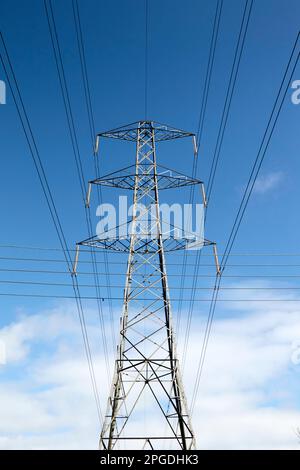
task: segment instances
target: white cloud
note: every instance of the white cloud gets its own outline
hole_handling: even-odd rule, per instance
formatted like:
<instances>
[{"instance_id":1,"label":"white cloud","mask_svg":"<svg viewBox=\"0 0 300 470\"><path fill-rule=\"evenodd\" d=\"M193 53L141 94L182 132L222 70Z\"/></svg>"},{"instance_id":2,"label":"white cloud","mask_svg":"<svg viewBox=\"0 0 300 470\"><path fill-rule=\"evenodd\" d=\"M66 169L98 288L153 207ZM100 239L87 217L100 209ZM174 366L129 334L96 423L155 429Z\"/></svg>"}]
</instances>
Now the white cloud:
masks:
<instances>
[{"instance_id":1,"label":"white cloud","mask_svg":"<svg viewBox=\"0 0 300 470\"><path fill-rule=\"evenodd\" d=\"M254 193L260 194L264 194L278 187L281 182L282 181L284 176L282 172L271 172L264 175L259 176L256 181L253 189Z\"/></svg>"},{"instance_id":2,"label":"white cloud","mask_svg":"<svg viewBox=\"0 0 300 470\"><path fill-rule=\"evenodd\" d=\"M298 382L300 367L292 362L293 344L299 344L300 328L299 302L275 302L270 294L263 294L269 298L270 302L244 302L227 304L227 309L232 313L230 318L215 319L199 390L194 418L194 424L198 437L200 448L259 449L299 448L300 443L296 436L295 431L300 423L300 415L297 385L293 385L293 381ZM197 334L191 340L190 357L196 357L199 350L197 343ZM184 383L193 383L194 369L188 368ZM255 290L252 295L247 294L248 299L257 298L260 294ZM202 344L202 339L198 343Z\"/></svg>"},{"instance_id":3,"label":"white cloud","mask_svg":"<svg viewBox=\"0 0 300 470\"><path fill-rule=\"evenodd\" d=\"M300 416L297 384L300 366L291 361L292 345L299 340L300 325L299 302L286 302L271 302L226 303L230 316L215 319L193 418L199 448L299 448L295 429L300 426ZM53 310L36 315L23 316L13 323L0 330L0 337L5 337L8 344L8 365L0 367L2 385L0 393L0 449L56 448L97 448L99 431L99 426L77 320L70 304ZM184 381L188 397L192 394L205 320L203 314L203 321L194 322L189 343L189 353ZM101 351L97 348L99 333L95 324L89 324L89 329L98 383L104 412L108 390L105 365ZM144 425L142 421L135 424L139 429ZM148 419L149 429L154 424ZM253 295L256 299L259 293L254 291ZM109 361L113 368L113 355Z\"/></svg>"},{"instance_id":4,"label":"white cloud","mask_svg":"<svg viewBox=\"0 0 300 470\"><path fill-rule=\"evenodd\" d=\"M6 362L11 363L18 362L27 358L30 353L31 349L36 343L41 342L45 344L58 339L60 337L73 334L77 329L77 325L72 319L71 312L73 312L73 306L66 304L63 308L59 307L51 312L44 312L39 315L26 316L25 314L20 315L15 321L4 327L0 331L0 339L5 346Z\"/></svg>"}]
</instances>

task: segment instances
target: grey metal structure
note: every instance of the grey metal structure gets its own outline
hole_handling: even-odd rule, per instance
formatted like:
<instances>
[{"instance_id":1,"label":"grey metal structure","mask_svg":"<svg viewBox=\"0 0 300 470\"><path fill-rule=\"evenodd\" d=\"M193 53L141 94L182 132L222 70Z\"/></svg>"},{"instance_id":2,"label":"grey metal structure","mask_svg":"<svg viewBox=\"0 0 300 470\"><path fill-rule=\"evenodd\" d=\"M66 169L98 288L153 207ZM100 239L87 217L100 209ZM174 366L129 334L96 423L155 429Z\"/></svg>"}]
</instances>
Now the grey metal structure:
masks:
<instances>
[{"instance_id":1,"label":"grey metal structure","mask_svg":"<svg viewBox=\"0 0 300 470\"><path fill-rule=\"evenodd\" d=\"M136 158L135 165L99 178L90 182L87 198L88 205L93 184L133 190L133 214L130 223L130 232L128 237L110 238L105 234L87 239L77 244L75 271L78 260L78 252L80 245L128 252L128 260L124 296L123 309L120 320L120 334L113 380L103 427L100 436L100 449L132 448L141 448L159 449L166 445L169 449L191 449L195 447L195 438L189 414L180 372L172 323L171 304L166 267L165 252L188 248L194 242L188 237L179 238L175 236L175 226L171 227L167 234L162 232L159 202L159 190L196 184L200 184L205 203L205 197L202 182L157 165L156 160L156 142L184 137L193 137L195 155L195 135L150 121L142 121L97 135L96 151L98 149L99 137L122 139L136 142ZM197 244L213 246L216 259L215 244L204 239ZM151 210L151 225L149 228L149 218Z\"/></svg>"}]
</instances>

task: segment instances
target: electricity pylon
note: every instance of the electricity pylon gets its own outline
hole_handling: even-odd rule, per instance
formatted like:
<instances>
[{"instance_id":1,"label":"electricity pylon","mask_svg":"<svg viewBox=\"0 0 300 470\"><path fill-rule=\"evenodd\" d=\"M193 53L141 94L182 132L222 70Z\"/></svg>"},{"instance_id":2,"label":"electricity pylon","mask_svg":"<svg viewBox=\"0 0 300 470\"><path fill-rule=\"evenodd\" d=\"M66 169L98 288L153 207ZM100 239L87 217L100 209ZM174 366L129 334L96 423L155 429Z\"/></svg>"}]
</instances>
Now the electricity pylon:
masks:
<instances>
[{"instance_id":1,"label":"electricity pylon","mask_svg":"<svg viewBox=\"0 0 300 470\"><path fill-rule=\"evenodd\" d=\"M83 245L95 248L109 249L128 253L128 258L122 314L120 320L120 334L113 380L104 422L100 437L100 448L108 450L128 447L158 449L165 446L169 448L187 450L195 447L195 439L181 377L172 322L171 302L166 267L165 252L207 245L213 245L216 262L217 258L215 244L205 239L193 239L187 234L178 237L178 228L170 224L167 231L162 230L159 201L159 190L199 184L205 205L203 182L157 165L156 158L156 143L161 141L189 137L193 139L195 158L197 154L196 143L194 134L149 121L141 121L97 135L96 152L98 152L99 138L110 138L136 142L136 159L134 165L89 182L87 204L89 204L92 184L101 185L133 190L133 210L128 235L111 237L109 233L92 237L77 244L75 271L78 260L79 246Z\"/></svg>"}]
</instances>

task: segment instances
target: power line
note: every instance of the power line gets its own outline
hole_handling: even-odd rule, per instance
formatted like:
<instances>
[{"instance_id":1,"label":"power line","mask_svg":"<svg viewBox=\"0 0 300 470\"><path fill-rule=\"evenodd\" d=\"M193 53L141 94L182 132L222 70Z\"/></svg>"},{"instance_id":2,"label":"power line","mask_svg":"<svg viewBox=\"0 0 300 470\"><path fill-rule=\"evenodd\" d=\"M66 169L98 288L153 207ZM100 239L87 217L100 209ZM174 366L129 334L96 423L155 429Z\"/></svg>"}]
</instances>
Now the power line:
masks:
<instances>
[{"instance_id":1,"label":"power line","mask_svg":"<svg viewBox=\"0 0 300 470\"><path fill-rule=\"evenodd\" d=\"M228 240L224 252L221 263L222 265L226 264L241 223L251 195L259 172L263 162L270 142L279 116L284 102L284 99L289 88L290 81L286 80L299 39L300 33L298 33L296 40L279 89L271 114L260 146L245 190ZM292 78L298 62L300 54L300 51L296 58L289 77ZM283 90L285 82L287 83L282 97L280 102L280 96ZM275 110L279 102L279 107L277 111ZM272 122L273 117L274 118L273 125Z\"/></svg>"},{"instance_id":2,"label":"power line","mask_svg":"<svg viewBox=\"0 0 300 470\"><path fill-rule=\"evenodd\" d=\"M216 47L223 4L223 0L218 0L217 2L213 25L209 52L209 56L206 73L202 97L196 137L196 150L193 161L192 178L195 178L197 173L198 159L199 152L202 141L202 135L208 99L215 56ZM182 269L181 284L182 290L184 286L188 255L185 250ZM178 333L180 331L182 310L182 305L180 301L177 312L177 322L176 329ZM195 188L191 186L189 202L191 204L194 202Z\"/></svg>"},{"instance_id":3,"label":"power line","mask_svg":"<svg viewBox=\"0 0 300 470\"><path fill-rule=\"evenodd\" d=\"M77 0L72 0L72 5L75 27L80 60L81 70L83 81L86 105L90 130L90 134L92 146L92 151L94 148L94 144L96 136L96 132L95 125L93 108L92 103L90 87L88 71L87 67L85 49L84 45L82 28L81 24L80 13Z\"/></svg>"},{"instance_id":4,"label":"power line","mask_svg":"<svg viewBox=\"0 0 300 470\"><path fill-rule=\"evenodd\" d=\"M65 263L65 260L61 259L43 258L38 258L16 257L0 256L0 260L7 261L21 261L32 262L55 263ZM266 268L273 267L300 267L300 264L290 264L292 263L284 264L277 264L271 263L273 264L259 263L250 264L240 263L234 263L228 264L227 262L226 267L262 267ZM215 263L206 264L202 262L200 267L211 267L215 268ZM110 261L109 264L122 265L122 264L126 265L128 263L124 262ZM81 264L93 264L92 261L85 260L81 260ZM168 266L177 266L178 268L179 263L168 263ZM96 263L99 264L107 264L102 260L97 260ZM195 267L196 263L187 263L187 266L191 266Z\"/></svg>"},{"instance_id":5,"label":"power line","mask_svg":"<svg viewBox=\"0 0 300 470\"><path fill-rule=\"evenodd\" d=\"M299 60L300 52L295 54L299 40L300 32L299 32L296 39L277 94L259 149L252 168L248 182L235 219L233 225L221 262L221 274L216 277L215 288L211 303L199 362L192 399L191 412L193 412L198 391L204 363L213 320L221 282L224 270L239 229L241 223L256 181L260 169L264 159L272 136L286 96L293 75ZM291 65L296 54L294 65Z\"/></svg>"},{"instance_id":6,"label":"power line","mask_svg":"<svg viewBox=\"0 0 300 470\"><path fill-rule=\"evenodd\" d=\"M62 249L57 247L52 247L30 246L22 245L4 244L0 244L0 249L4 248L5 249L19 249L41 251L51 251L62 252ZM230 256L252 256L256 257L265 256L278 257L276 256L283 257L300 257L300 253L277 253L279 252L271 253L250 253L244 252L246 253L230 253ZM202 257L203 256L213 257L213 254L207 253L202 253ZM83 253L90 253L90 250L81 249L80 252ZM176 251L176 258L184 256ZM77 251L74 249L68 248L69 253ZM120 252L112 252L109 254L116 254L120 255ZM173 251L167 254L172 256ZM223 256L223 253L219 253L219 256ZM195 251L195 255L199 252ZM98 251L102 252L101 250Z\"/></svg>"},{"instance_id":7,"label":"power line","mask_svg":"<svg viewBox=\"0 0 300 470\"><path fill-rule=\"evenodd\" d=\"M213 28L210 46L209 54L209 58L207 66L205 81L202 98L200 111L198 124L196 137L197 149L197 154L199 154L200 147L202 143L202 136L205 118L208 99L211 84L211 80L215 57L216 48L219 31L221 17L223 5L223 0L218 0L215 13Z\"/></svg>"},{"instance_id":8,"label":"power line","mask_svg":"<svg viewBox=\"0 0 300 470\"><path fill-rule=\"evenodd\" d=\"M42 286L65 287L72 287L72 284L68 283L56 282L46 282L27 280L4 280L0 279L0 284L6 284L35 285ZM242 287L220 287L219 291L220 290L228 290L232 291L241 290L269 291L270 290L274 291L281 290L300 290L300 287L289 287L285 286L281 287L277 287L245 286ZM196 287L196 290L214 290L214 287L210 286L204 286L200 287ZM94 288L94 284L85 284L79 283L80 288ZM169 286L169 290L179 290L182 288L173 286ZM123 285L114 285L113 288L123 288ZM105 288L110 287L106 283L99 286ZM193 288L185 286L184 289L189 290ZM108 295L108 300L110 297Z\"/></svg>"},{"instance_id":9,"label":"power line","mask_svg":"<svg viewBox=\"0 0 300 470\"><path fill-rule=\"evenodd\" d=\"M217 169L218 163L219 162L221 149L227 124L232 100L235 88L241 60L250 19L253 4L253 0L246 0L244 11L236 48L228 85L220 124L215 148L207 188L207 200L209 201L211 194Z\"/></svg>"},{"instance_id":10,"label":"power line","mask_svg":"<svg viewBox=\"0 0 300 470\"><path fill-rule=\"evenodd\" d=\"M72 262L58 213L40 156L22 97L18 83L2 33L0 31L0 40L4 54L0 53L1 62L6 76L21 124L30 152L41 186L61 247L70 274L72 269ZM72 276L73 289L83 338L90 376L97 409L97 413L101 424L102 417L98 391L95 376L90 346L86 326L84 314L82 307L78 285L75 277Z\"/></svg>"},{"instance_id":11,"label":"power line","mask_svg":"<svg viewBox=\"0 0 300 470\"><path fill-rule=\"evenodd\" d=\"M226 275L222 274L222 278L263 278L261 279L268 278L293 278L297 279L300 278L300 275L291 275L281 274L269 275L261 274L257 275L249 274L241 275L243 274L231 275ZM66 274L70 275L70 271L46 270L39 270L24 268L0 268L0 272L24 272L28 273L51 274L61 274L66 275ZM211 278L215 279L215 275L202 274L198 274L198 278ZM77 275L93 275L93 272L77 271ZM110 275L117 276L125 276L125 273L115 272ZM170 273L172 274L168 274L168 277L180 277L181 274ZM105 276L106 272L98 272L99 276L101 275ZM193 278L193 275L186 274L186 277Z\"/></svg>"},{"instance_id":12,"label":"power line","mask_svg":"<svg viewBox=\"0 0 300 470\"><path fill-rule=\"evenodd\" d=\"M218 134L208 182L207 193L207 203L209 203L211 193L216 172L217 165L219 158L222 145L232 99L233 93L235 89L242 54L248 29L249 22L252 8L253 1L246 0L241 24L240 28L233 62L225 99L221 121ZM183 353L183 369L184 369L187 353L189 341L188 342L191 327L193 312L195 293L192 291L188 315L185 339ZM201 259L201 252L198 252L194 275L194 286L196 287ZM205 222L207 217L207 211L205 217Z\"/></svg>"},{"instance_id":13,"label":"power line","mask_svg":"<svg viewBox=\"0 0 300 470\"><path fill-rule=\"evenodd\" d=\"M55 61L59 82L63 100L71 143L77 171L82 197L84 202L86 221L90 238L92 235L92 225L89 210L85 204L85 180L81 155L80 153L76 129L71 104L67 83L61 49L51 0L44 0L46 14ZM105 326L102 309L102 305L99 301L98 306L98 315L104 349L105 359L108 378L110 379L109 359L106 335ZM96 272L97 268L93 262L93 269L95 282L96 296L101 297L98 286L98 281ZM91 250L92 261L94 261L93 249Z\"/></svg>"},{"instance_id":14,"label":"power line","mask_svg":"<svg viewBox=\"0 0 300 470\"><path fill-rule=\"evenodd\" d=\"M80 154L74 120L70 100L62 57L62 54L59 41L51 0L44 0L46 14L49 30L52 47L53 49L55 62L59 80L60 87L67 119L70 136L78 175L79 175L79 182L83 201L85 201L85 180L82 161Z\"/></svg>"},{"instance_id":15,"label":"power line","mask_svg":"<svg viewBox=\"0 0 300 470\"><path fill-rule=\"evenodd\" d=\"M82 28L81 24L80 13L77 0L73 0L72 3L73 12L76 34L80 60L81 71L84 87L85 99L87 111L90 130L91 144L94 153L94 145L96 138L96 133L94 115L92 103L89 79L84 45ZM116 343L114 328L114 317L112 303L110 301L109 305L112 343L114 346ZM104 260L107 283L110 284L110 276L107 252L104 249ZM94 170L96 179L100 178L99 164L98 159L98 154L94 154ZM96 255L93 248L91 252L92 261L94 264L95 275L99 286L99 281L97 273ZM98 206L102 202L102 196L101 187L97 184L97 190ZM88 214L90 229L92 225L91 220L90 209L88 206L86 210ZM109 294L110 296L110 290L108 287Z\"/></svg>"},{"instance_id":16,"label":"power line","mask_svg":"<svg viewBox=\"0 0 300 470\"><path fill-rule=\"evenodd\" d=\"M1 292L0 296L22 297L43 298L66 299L72 299L76 300L76 296L68 295L70 296L64 295L38 294L28 293L4 292ZM255 299L251 298L247 299L219 299L219 298L214 301L219 302L300 302L300 299L293 299L289 298L285 299L280 298L280 299L273 298L267 299L261 298ZM97 300L99 297L91 296L84 296L80 295L82 300ZM211 303L211 298L203 299L198 298L194 300L197 302L207 302ZM111 297L112 300L123 301L123 297ZM138 301L146 301L150 299L144 298L139 298ZM109 299L109 297L101 297L102 302ZM173 301L178 301L180 298L173 298ZM187 302L190 300L187 298L182 301Z\"/></svg>"}]
</instances>

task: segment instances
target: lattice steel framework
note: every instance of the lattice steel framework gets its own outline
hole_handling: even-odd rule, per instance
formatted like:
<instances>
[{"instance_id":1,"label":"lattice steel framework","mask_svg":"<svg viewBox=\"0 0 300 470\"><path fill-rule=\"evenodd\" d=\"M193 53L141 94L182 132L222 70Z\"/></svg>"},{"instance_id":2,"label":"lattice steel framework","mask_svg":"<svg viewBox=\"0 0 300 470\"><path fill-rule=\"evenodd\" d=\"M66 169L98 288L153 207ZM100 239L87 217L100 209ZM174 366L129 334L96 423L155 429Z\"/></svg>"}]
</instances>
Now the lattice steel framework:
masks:
<instances>
[{"instance_id":1,"label":"lattice steel framework","mask_svg":"<svg viewBox=\"0 0 300 470\"><path fill-rule=\"evenodd\" d=\"M75 271L78 260L78 248L82 245L128 252L128 260L124 296L123 309L120 320L120 334L114 375L104 423L100 437L100 448L108 450L128 447L158 449L166 446L171 449L191 449L195 447L195 438L189 414L180 372L172 323L172 316L165 257L165 251L183 249L191 245L190 237L178 239L171 230L167 237L162 231L159 203L159 187L165 189L200 183L202 187L202 182L165 168L161 171L156 162L156 141L168 140L183 137L192 137L195 143L193 134L148 121L140 122L104 133L97 136L136 141L136 158L135 167L129 167L90 182L87 199L89 205L92 184L100 184L133 190L133 212L129 238L92 237L77 244ZM215 251L215 244L204 239L199 244L212 245ZM151 226L149 231L149 214L151 210ZM144 406L146 406L146 421L143 412Z\"/></svg>"}]
</instances>

